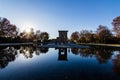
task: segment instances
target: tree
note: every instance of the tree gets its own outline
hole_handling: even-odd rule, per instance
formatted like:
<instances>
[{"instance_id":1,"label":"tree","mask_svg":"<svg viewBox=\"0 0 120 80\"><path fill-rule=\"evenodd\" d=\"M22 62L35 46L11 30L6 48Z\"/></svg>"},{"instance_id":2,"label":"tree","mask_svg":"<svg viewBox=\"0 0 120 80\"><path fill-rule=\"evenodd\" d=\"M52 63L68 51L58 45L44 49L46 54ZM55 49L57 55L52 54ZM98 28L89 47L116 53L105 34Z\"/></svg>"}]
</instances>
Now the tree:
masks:
<instances>
[{"instance_id":1,"label":"tree","mask_svg":"<svg viewBox=\"0 0 120 80\"><path fill-rule=\"evenodd\" d=\"M101 43L105 43L112 38L112 34L110 30L105 26L101 25L100 24L96 32L97 37L98 35L99 40Z\"/></svg>"},{"instance_id":2,"label":"tree","mask_svg":"<svg viewBox=\"0 0 120 80\"><path fill-rule=\"evenodd\" d=\"M40 30L37 30L36 33L36 40L40 40L40 34L41 34Z\"/></svg>"},{"instance_id":3,"label":"tree","mask_svg":"<svg viewBox=\"0 0 120 80\"><path fill-rule=\"evenodd\" d=\"M28 33L29 37L33 40L35 35L34 34L34 29L32 28L30 28L30 33Z\"/></svg>"},{"instance_id":4,"label":"tree","mask_svg":"<svg viewBox=\"0 0 120 80\"><path fill-rule=\"evenodd\" d=\"M76 42L78 42L79 38L79 32L73 32L71 35L71 41Z\"/></svg>"},{"instance_id":5,"label":"tree","mask_svg":"<svg viewBox=\"0 0 120 80\"><path fill-rule=\"evenodd\" d=\"M44 41L45 41L49 39L49 34L46 32L41 32L40 37L41 40Z\"/></svg>"},{"instance_id":6,"label":"tree","mask_svg":"<svg viewBox=\"0 0 120 80\"><path fill-rule=\"evenodd\" d=\"M114 33L115 31L116 37L120 38L120 16L119 16L115 18L114 18L112 22L113 28Z\"/></svg>"},{"instance_id":7,"label":"tree","mask_svg":"<svg viewBox=\"0 0 120 80\"><path fill-rule=\"evenodd\" d=\"M18 33L18 29L17 29L16 25L11 24L9 20L6 18L1 18L0 16L0 36L3 37L16 37Z\"/></svg>"},{"instance_id":8,"label":"tree","mask_svg":"<svg viewBox=\"0 0 120 80\"><path fill-rule=\"evenodd\" d=\"M24 32L20 33L20 37L23 39L30 40L28 41L33 41L35 36L34 33L34 29L32 28L30 28L30 32L22 31Z\"/></svg>"},{"instance_id":9,"label":"tree","mask_svg":"<svg viewBox=\"0 0 120 80\"><path fill-rule=\"evenodd\" d=\"M93 40L93 36L92 31L85 30L81 30L83 31L80 31L80 42L92 42Z\"/></svg>"},{"instance_id":10,"label":"tree","mask_svg":"<svg viewBox=\"0 0 120 80\"><path fill-rule=\"evenodd\" d=\"M96 43L99 43L99 38L98 34L94 33L93 32L93 37L94 41L92 42Z\"/></svg>"}]
</instances>

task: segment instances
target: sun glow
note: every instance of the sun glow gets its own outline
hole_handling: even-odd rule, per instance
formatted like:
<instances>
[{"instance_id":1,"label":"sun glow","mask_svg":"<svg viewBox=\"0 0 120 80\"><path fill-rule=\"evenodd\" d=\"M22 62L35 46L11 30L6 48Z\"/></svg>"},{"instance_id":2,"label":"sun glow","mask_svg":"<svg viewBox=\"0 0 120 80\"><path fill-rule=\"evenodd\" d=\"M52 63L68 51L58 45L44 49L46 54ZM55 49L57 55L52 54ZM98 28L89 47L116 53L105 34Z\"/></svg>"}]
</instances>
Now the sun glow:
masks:
<instances>
[{"instance_id":1,"label":"sun glow","mask_svg":"<svg viewBox=\"0 0 120 80\"><path fill-rule=\"evenodd\" d=\"M30 33L31 31L31 29L36 30L35 26L36 26L34 22L35 21L31 21L27 20L29 21L24 21L23 25L22 23L21 31L25 31L26 33Z\"/></svg>"},{"instance_id":2,"label":"sun glow","mask_svg":"<svg viewBox=\"0 0 120 80\"><path fill-rule=\"evenodd\" d=\"M30 27L29 29L28 27L25 31L27 32L25 33L30 33L31 31Z\"/></svg>"}]
</instances>

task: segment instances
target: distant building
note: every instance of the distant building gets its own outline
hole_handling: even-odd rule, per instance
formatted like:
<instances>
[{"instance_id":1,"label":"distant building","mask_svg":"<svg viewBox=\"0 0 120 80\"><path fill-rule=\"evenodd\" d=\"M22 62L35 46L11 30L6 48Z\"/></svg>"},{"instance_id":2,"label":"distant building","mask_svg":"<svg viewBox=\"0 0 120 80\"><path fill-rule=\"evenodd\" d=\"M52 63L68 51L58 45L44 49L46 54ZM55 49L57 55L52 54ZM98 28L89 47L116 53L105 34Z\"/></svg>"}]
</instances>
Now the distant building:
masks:
<instances>
[{"instance_id":1,"label":"distant building","mask_svg":"<svg viewBox=\"0 0 120 80\"><path fill-rule=\"evenodd\" d=\"M59 32L59 37L57 37L57 42L61 44L62 43L66 44L68 41L67 32L69 31L65 30L61 30L57 31Z\"/></svg>"}]
</instances>

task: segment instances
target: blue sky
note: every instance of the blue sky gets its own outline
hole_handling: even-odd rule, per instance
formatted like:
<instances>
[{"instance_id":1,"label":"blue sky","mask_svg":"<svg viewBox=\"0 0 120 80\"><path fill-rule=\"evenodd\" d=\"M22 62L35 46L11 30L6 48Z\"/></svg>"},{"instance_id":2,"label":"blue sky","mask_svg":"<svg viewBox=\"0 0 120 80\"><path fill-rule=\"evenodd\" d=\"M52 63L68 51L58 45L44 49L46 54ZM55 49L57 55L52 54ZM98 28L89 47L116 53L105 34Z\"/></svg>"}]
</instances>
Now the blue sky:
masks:
<instances>
[{"instance_id":1,"label":"blue sky","mask_svg":"<svg viewBox=\"0 0 120 80\"><path fill-rule=\"evenodd\" d=\"M46 31L51 35L49 36L54 38L58 36L58 30L68 30L69 35L69 37L71 33L75 31L79 31L84 29L91 30L97 30L95 29L99 26L97 25L103 25L108 26L109 29L112 29L112 27L111 23L114 18L118 16L120 16L120 0L0 0L0 16L8 18L11 22L19 27L21 31L22 31L30 27L34 27L36 31L38 29L42 31Z\"/></svg>"}]
</instances>

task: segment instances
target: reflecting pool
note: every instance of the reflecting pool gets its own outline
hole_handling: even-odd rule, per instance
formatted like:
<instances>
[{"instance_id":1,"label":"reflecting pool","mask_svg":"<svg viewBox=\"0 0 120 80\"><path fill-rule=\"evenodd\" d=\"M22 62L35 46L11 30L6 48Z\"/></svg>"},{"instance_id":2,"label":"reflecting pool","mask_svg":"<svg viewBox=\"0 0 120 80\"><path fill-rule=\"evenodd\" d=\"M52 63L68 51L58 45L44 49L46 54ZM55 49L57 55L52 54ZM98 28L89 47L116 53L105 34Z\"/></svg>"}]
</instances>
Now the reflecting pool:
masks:
<instances>
[{"instance_id":1,"label":"reflecting pool","mask_svg":"<svg viewBox=\"0 0 120 80\"><path fill-rule=\"evenodd\" d=\"M0 80L120 80L120 49L105 47L95 46L97 47L83 48L41 48L35 47L30 45L28 46L14 46L0 47Z\"/></svg>"}]
</instances>

